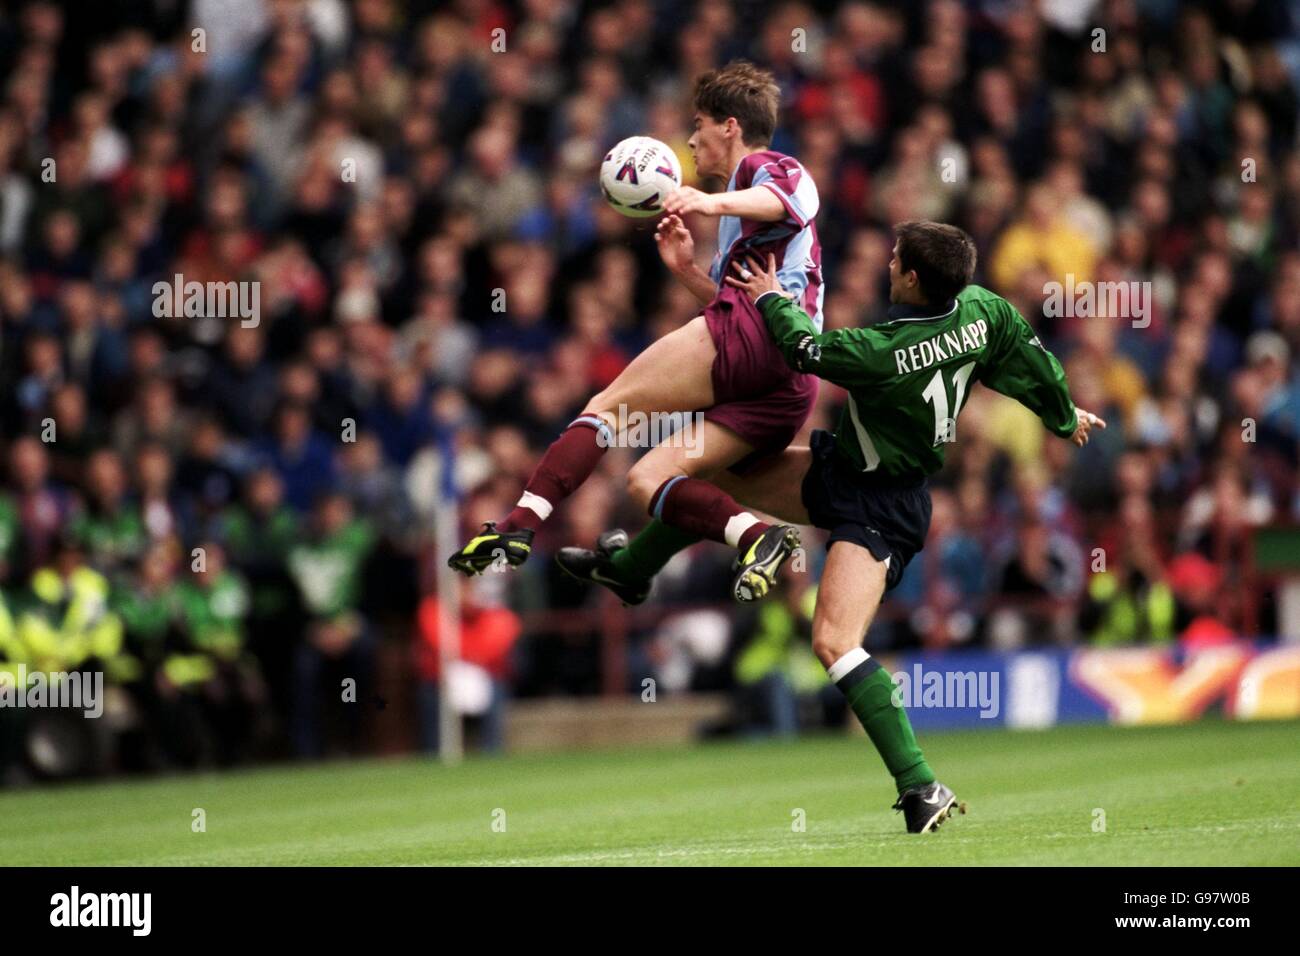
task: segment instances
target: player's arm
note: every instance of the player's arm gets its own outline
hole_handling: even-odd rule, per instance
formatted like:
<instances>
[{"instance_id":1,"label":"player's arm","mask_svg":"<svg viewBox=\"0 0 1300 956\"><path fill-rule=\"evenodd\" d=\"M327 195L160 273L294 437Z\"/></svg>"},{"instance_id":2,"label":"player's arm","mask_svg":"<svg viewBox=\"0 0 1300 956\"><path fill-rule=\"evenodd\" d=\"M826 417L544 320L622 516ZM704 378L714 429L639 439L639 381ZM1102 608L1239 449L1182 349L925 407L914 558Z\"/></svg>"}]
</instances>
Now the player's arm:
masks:
<instances>
[{"instance_id":1,"label":"player's arm","mask_svg":"<svg viewBox=\"0 0 1300 956\"><path fill-rule=\"evenodd\" d=\"M787 364L798 371L814 375L845 387L865 384L871 380L871 357L877 350L879 334L869 329L859 328L818 332L810 316L789 297L778 282L774 255L769 254L766 268L752 256L746 265L732 262L737 275L725 277L728 283L746 291L754 301Z\"/></svg>"},{"instance_id":2,"label":"player's arm","mask_svg":"<svg viewBox=\"0 0 1300 956\"><path fill-rule=\"evenodd\" d=\"M658 224L655 239L661 258L670 271L703 305L707 305L716 297L718 289L712 278L695 262L693 236L678 216L669 214L664 216Z\"/></svg>"},{"instance_id":3,"label":"player's arm","mask_svg":"<svg viewBox=\"0 0 1300 956\"><path fill-rule=\"evenodd\" d=\"M695 213L711 216L734 216L744 219L768 222L774 222L787 218L786 207L773 190L761 185L748 188L712 194L706 193L688 186L683 186L673 192L664 202L664 209L669 214L679 216Z\"/></svg>"},{"instance_id":4,"label":"player's arm","mask_svg":"<svg viewBox=\"0 0 1300 956\"><path fill-rule=\"evenodd\" d=\"M1091 427L1106 428L1106 423L1097 416L1076 407L1071 398L1064 371L1056 357L1044 347L1032 327L1014 308L1008 305L1009 318L1002 334L1002 339L980 378L987 386L1022 403L1036 414L1050 431L1081 446L1087 443Z\"/></svg>"}]
</instances>

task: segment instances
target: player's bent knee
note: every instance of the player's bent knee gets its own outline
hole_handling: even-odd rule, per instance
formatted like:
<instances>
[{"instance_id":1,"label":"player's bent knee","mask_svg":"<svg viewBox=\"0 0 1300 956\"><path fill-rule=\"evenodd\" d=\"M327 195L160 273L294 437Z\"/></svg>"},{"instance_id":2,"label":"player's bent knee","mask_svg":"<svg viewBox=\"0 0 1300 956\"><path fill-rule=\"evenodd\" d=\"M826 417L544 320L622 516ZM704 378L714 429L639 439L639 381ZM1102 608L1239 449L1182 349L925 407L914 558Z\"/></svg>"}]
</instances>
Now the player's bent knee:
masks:
<instances>
[{"instance_id":1,"label":"player's bent knee","mask_svg":"<svg viewBox=\"0 0 1300 956\"><path fill-rule=\"evenodd\" d=\"M640 507L647 510L656 491L673 474L665 474L659 469L647 467L644 460L629 470L627 477L627 491L630 499Z\"/></svg>"},{"instance_id":2,"label":"player's bent knee","mask_svg":"<svg viewBox=\"0 0 1300 956\"><path fill-rule=\"evenodd\" d=\"M601 391L585 404L582 416L596 416L601 418L612 428L617 428L617 406L618 396L608 391Z\"/></svg>"},{"instance_id":3,"label":"player's bent knee","mask_svg":"<svg viewBox=\"0 0 1300 956\"><path fill-rule=\"evenodd\" d=\"M828 628L815 628L811 647L819 661L828 669L838 660L851 651L862 646L862 635L853 635Z\"/></svg>"}]
</instances>

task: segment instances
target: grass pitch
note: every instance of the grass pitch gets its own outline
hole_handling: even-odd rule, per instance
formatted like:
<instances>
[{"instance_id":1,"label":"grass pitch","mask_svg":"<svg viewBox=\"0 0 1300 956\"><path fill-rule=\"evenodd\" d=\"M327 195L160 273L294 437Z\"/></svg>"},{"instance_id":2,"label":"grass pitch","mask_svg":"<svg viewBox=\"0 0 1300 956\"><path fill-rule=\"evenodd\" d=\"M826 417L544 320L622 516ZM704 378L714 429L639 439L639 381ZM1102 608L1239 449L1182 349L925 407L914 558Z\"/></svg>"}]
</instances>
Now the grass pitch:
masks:
<instances>
[{"instance_id":1,"label":"grass pitch","mask_svg":"<svg viewBox=\"0 0 1300 956\"><path fill-rule=\"evenodd\" d=\"M1084 726L1037 732L974 731L922 737L929 762L970 808L930 837L904 834L889 779L863 736L701 745L687 749L615 751L473 759L454 769L423 759L375 760L0 792L0 839L6 865L417 865L424 864L665 865L841 864L898 865L1294 865L1300 862L1300 726L1296 722L1244 724L1210 721L1188 726L1142 729ZM206 833L191 832L194 809L206 813Z\"/></svg>"}]
</instances>

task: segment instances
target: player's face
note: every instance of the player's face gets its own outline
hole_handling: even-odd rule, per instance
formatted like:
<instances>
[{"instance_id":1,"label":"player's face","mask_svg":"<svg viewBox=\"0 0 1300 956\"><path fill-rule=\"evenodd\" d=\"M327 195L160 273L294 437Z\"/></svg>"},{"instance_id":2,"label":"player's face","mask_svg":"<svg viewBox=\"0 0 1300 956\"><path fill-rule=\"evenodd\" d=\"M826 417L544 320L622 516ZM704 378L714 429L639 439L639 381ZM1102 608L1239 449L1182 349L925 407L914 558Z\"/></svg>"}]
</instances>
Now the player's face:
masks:
<instances>
[{"instance_id":1,"label":"player's face","mask_svg":"<svg viewBox=\"0 0 1300 956\"><path fill-rule=\"evenodd\" d=\"M915 280L914 273L903 273L899 258L897 242L893 248L889 267L890 289L890 302L896 304L905 304L912 303L914 299L913 293Z\"/></svg>"},{"instance_id":2,"label":"player's face","mask_svg":"<svg viewBox=\"0 0 1300 956\"><path fill-rule=\"evenodd\" d=\"M901 269L898 256L897 243L892 250L891 258L889 262L890 298L891 303L899 303L898 294L901 283Z\"/></svg>"},{"instance_id":3,"label":"player's face","mask_svg":"<svg viewBox=\"0 0 1300 956\"><path fill-rule=\"evenodd\" d=\"M731 174L727 164L729 152L725 123L719 123L710 117L698 111L693 116L693 132L687 143L695 161L697 173L702 176L723 176Z\"/></svg>"}]
</instances>

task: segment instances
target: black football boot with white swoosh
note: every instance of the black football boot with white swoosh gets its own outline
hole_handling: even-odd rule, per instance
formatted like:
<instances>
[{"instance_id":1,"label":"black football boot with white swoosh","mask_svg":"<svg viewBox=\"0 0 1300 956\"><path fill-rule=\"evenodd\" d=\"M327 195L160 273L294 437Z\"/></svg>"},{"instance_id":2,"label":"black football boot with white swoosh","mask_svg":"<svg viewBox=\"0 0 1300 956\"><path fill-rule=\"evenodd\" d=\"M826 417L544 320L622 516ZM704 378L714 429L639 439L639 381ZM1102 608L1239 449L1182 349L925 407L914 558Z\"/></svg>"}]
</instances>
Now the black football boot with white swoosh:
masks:
<instances>
[{"instance_id":1,"label":"black football boot with white swoosh","mask_svg":"<svg viewBox=\"0 0 1300 956\"><path fill-rule=\"evenodd\" d=\"M612 529L601 534L597 540L597 548L593 550L575 547L561 548L556 557L557 564L569 575L581 581L598 584L613 592L625 606L639 605L644 602L650 594L652 585L649 581L623 578L614 568L611 558L614 553L628 544L628 534L621 529Z\"/></svg>"},{"instance_id":2,"label":"black football boot with white swoosh","mask_svg":"<svg viewBox=\"0 0 1300 956\"><path fill-rule=\"evenodd\" d=\"M966 804L958 801L953 792L939 781L907 789L900 794L893 808L904 813L908 833L924 833L936 831L954 810L966 814Z\"/></svg>"}]
</instances>

